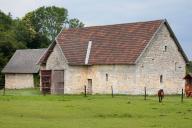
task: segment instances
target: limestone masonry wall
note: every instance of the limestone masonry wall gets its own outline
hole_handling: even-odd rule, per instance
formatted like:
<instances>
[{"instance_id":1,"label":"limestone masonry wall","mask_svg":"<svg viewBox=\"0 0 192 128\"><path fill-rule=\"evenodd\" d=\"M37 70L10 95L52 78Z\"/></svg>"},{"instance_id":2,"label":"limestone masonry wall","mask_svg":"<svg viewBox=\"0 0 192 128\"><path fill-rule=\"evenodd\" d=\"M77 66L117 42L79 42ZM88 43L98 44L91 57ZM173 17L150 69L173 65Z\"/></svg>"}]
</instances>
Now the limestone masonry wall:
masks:
<instances>
[{"instance_id":1,"label":"limestone masonry wall","mask_svg":"<svg viewBox=\"0 0 192 128\"><path fill-rule=\"evenodd\" d=\"M8 89L17 89L26 88L30 88L34 87L33 74L5 74L5 87Z\"/></svg>"},{"instance_id":2,"label":"limestone masonry wall","mask_svg":"<svg viewBox=\"0 0 192 128\"><path fill-rule=\"evenodd\" d=\"M49 70L63 70L67 68L67 62L63 56L61 50L57 44L56 44L54 48L52 53L50 55L47 61L46 65L46 69Z\"/></svg>"},{"instance_id":3,"label":"limestone masonry wall","mask_svg":"<svg viewBox=\"0 0 192 128\"><path fill-rule=\"evenodd\" d=\"M184 59L178 49L178 48L167 28L164 24L157 34L148 48L139 61L137 65L136 76L136 82L138 86L142 87L146 86L148 89L148 93L153 94L154 94L158 91L156 90L161 88L164 89L165 93L170 94L180 93L182 88L184 88L184 79L183 79L185 75L185 66L186 64ZM162 75L162 80L160 83L160 78Z\"/></svg>"}]
</instances>

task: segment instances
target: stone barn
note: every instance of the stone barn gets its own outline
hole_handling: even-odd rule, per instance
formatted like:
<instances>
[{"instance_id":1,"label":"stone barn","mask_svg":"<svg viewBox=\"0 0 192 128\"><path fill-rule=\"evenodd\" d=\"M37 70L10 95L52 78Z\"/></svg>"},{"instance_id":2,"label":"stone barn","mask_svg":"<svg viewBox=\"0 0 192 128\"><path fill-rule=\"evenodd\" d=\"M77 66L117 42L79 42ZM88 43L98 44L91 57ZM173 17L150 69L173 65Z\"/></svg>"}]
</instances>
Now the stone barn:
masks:
<instances>
[{"instance_id":1,"label":"stone barn","mask_svg":"<svg viewBox=\"0 0 192 128\"><path fill-rule=\"evenodd\" d=\"M72 29L63 29L58 35L53 43L49 47L38 63L41 67L41 83L41 87L52 93L79 94L84 92L84 86L86 85L88 93L95 94L107 94L111 93L111 86L115 94L143 94L146 86L148 94L156 94L159 89L164 89L165 94L175 94L179 93L185 84L184 78L185 74L185 69L188 59L180 45L170 26L166 20L154 20L156 21L151 21L121 24L80 28Z\"/></svg>"},{"instance_id":2,"label":"stone barn","mask_svg":"<svg viewBox=\"0 0 192 128\"><path fill-rule=\"evenodd\" d=\"M17 89L26 88L30 88L34 87L34 80L33 75L38 73L40 67L37 65L36 64L45 51L45 49L26 49L24 50L17 50L7 64L2 71L5 75L5 87L9 89Z\"/></svg>"}]
</instances>

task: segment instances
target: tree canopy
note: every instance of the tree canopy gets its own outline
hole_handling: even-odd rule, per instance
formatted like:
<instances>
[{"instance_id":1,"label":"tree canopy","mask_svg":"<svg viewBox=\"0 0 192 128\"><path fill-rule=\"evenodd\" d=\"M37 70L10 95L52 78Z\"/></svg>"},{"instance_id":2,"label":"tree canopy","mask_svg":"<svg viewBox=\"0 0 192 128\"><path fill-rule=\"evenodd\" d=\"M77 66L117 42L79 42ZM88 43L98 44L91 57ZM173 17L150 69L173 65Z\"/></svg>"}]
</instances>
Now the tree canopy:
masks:
<instances>
[{"instance_id":1,"label":"tree canopy","mask_svg":"<svg viewBox=\"0 0 192 128\"><path fill-rule=\"evenodd\" d=\"M0 70L2 70L15 51L17 49L21 48L25 48L25 47L21 42L17 41L16 36L14 30L14 21L12 19L10 14L7 15L5 14L1 11L0 12ZM0 86L2 86L2 84L4 81L3 75L1 73L0 76Z\"/></svg>"},{"instance_id":2,"label":"tree canopy","mask_svg":"<svg viewBox=\"0 0 192 128\"><path fill-rule=\"evenodd\" d=\"M64 26L66 29L71 28L83 27L84 25L78 18L70 19L68 17L68 13L67 9L53 6L49 7L44 7L44 6L32 11L27 13L23 18L19 19L20 18L14 19L12 18L10 13L8 14L3 13L0 9L0 70L2 70L9 60L13 54L17 49L30 48L30 49L37 48L46 48L52 42ZM3 73L2 75L0 72L0 87L4 82Z\"/></svg>"},{"instance_id":3,"label":"tree canopy","mask_svg":"<svg viewBox=\"0 0 192 128\"><path fill-rule=\"evenodd\" d=\"M68 17L68 13L67 9L53 6L49 7L44 7L44 6L26 14L21 20L19 27L22 27L22 30L25 30L27 35L26 34L27 39L25 39L25 42L27 42L27 46L31 48L44 47L48 46L55 38L59 32L60 32L63 27L68 28L72 28L83 27L84 25L78 18L70 19Z\"/></svg>"},{"instance_id":4,"label":"tree canopy","mask_svg":"<svg viewBox=\"0 0 192 128\"><path fill-rule=\"evenodd\" d=\"M187 64L186 69L187 74L188 73L192 73L192 61L191 61Z\"/></svg>"},{"instance_id":5,"label":"tree canopy","mask_svg":"<svg viewBox=\"0 0 192 128\"><path fill-rule=\"evenodd\" d=\"M53 6L51 7L41 7L34 11L27 13L23 19L22 20L25 25L29 27L30 27L30 29L38 33L46 36L50 41L54 40L54 39L61 29L63 24L65 24L67 22L68 12L65 8L61 8Z\"/></svg>"},{"instance_id":6,"label":"tree canopy","mask_svg":"<svg viewBox=\"0 0 192 128\"><path fill-rule=\"evenodd\" d=\"M84 25L79 19L75 18L74 19L70 19L68 22L69 26L69 28L80 28L84 27Z\"/></svg>"}]
</instances>

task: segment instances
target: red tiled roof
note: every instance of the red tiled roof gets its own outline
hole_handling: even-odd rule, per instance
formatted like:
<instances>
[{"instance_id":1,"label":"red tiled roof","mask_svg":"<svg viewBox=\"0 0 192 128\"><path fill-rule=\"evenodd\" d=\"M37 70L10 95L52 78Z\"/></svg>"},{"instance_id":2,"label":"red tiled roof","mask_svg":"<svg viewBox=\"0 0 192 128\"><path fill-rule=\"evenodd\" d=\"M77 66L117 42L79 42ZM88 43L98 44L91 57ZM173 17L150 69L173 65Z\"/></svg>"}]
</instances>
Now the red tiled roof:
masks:
<instances>
[{"instance_id":1,"label":"red tiled roof","mask_svg":"<svg viewBox=\"0 0 192 128\"><path fill-rule=\"evenodd\" d=\"M154 34L160 26L164 20L155 20L157 21L140 22L134 23L120 24L114 25L98 26L73 29L64 30L59 34L57 38L57 42L60 46L69 64L76 65L85 65L85 59L89 40L92 41L91 51L90 54L88 64L134 64L136 60L145 48Z\"/></svg>"}]
</instances>

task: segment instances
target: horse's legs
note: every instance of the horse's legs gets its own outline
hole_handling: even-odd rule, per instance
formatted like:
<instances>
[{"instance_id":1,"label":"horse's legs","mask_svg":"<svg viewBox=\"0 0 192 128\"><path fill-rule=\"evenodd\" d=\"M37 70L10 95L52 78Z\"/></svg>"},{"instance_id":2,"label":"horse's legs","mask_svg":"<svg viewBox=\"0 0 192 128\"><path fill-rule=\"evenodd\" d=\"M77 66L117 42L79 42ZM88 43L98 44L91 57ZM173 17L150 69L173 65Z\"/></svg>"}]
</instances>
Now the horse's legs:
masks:
<instances>
[{"instance_id":1,"label":"horse's legs","mask_svg":"<svg viewBox=\"0 0 192 128\"><path fill-rule=\"evenodd\" d=\"M162 96L159 96L159 103L161 103L163 98Z\"/></svg>"}]
</instances>

